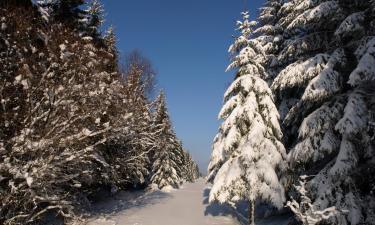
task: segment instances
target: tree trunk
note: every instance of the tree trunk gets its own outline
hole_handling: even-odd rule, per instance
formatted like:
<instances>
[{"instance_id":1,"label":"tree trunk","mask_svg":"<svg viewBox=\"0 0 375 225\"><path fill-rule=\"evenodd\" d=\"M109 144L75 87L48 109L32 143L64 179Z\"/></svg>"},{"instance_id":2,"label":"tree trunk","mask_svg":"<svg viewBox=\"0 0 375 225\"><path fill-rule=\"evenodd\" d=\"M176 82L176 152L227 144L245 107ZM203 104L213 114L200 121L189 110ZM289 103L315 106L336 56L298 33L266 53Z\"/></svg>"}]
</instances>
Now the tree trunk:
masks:
<instances>
[{"instance_id":1,"label":"tree trunk","mask_svg":"<svg viewBox=\"0 0 375 225\"><path fill-rule=\"evenodd\" d=\"M248 217L249 221L249 225L255 225L255 202L252 200L250 200L249 205L249 213Z\"/></svg>"}]
</instances>

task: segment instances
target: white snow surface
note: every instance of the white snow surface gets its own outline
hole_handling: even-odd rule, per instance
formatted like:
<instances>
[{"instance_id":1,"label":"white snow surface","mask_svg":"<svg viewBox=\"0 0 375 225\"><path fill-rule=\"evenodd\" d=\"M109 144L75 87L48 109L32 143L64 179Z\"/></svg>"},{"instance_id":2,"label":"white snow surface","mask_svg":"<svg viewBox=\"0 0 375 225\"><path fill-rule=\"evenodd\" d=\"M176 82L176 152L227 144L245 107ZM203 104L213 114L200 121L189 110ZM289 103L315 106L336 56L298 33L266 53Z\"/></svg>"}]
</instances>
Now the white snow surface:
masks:
<instances>
[{"instance_id":1,"label":"white snow surface","mask_svg":"<svg viewBox=\"0 0 375 225\"><path fill-rule=\"evenodd\" d=\"M93 218L88 221L87 225L239 225L246 224L244 217L236 212L228 206L216 204L208 204L208 196L210 189L205 183L204 179L200 179L195 183L185 184L182 188L169 193L158 191L154 191L146 193L142 192L125 192L98 204L93 207ZM256 225L286 225L289 220L288 216L278 216L265 219L260 219L256 220Z\"/></svg>"}]
</instances>

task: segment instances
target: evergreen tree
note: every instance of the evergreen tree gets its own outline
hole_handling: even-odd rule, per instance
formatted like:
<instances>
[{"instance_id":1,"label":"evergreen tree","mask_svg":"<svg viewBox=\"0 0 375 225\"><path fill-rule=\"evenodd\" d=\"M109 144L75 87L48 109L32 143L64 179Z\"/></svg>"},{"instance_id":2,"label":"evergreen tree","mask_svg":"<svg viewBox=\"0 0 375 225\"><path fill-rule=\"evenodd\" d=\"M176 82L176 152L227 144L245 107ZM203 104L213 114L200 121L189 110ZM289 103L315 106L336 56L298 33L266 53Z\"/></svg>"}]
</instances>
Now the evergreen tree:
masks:
<instances>
[{"instance_id":1,"label":"evergreen tree","mask_svg":"<svg viewBox=\"0 0 375 225\"><path fill-rule=\"evenodd\" d=\"M157 104L157 110L154 117L154 126L156 137L156 143L158 147L154 152L153 160L152 171L151 183L157 185L161 189L170 186L174 188L178 188L180 184L181 179L180 174L181 176L181 153L179 148L179 144L173 131L169 116L167 111L164 94L162 91L158 97Z\"/></svg>"},{"instance_id":2,"label":"evergreen tree","mask_svg":"<svg viewBox=\"0 0 375 225\"><path fill-rule=\"evenodd\" d=\"M249 16L246 11L243 15L243 20L237 23L242 34L229 49L235 55L228 69L237 69L236 78L225 94L225 103L219 115L224 121L214 142L212 157L210 163L208 180L213 180L213 186L211 190L209 200L212 201L216 200L222 203L226 202L233 204L241 200L249 200L249 223L254 225L254 216L255 200L260 199L266 201L281 209L285 200L283 187L280 182L277 171L284 170L285 149L280 141L282 135L278 120L278 113L273 101L272 93L266 81L268 75L263 67L265 62L264 53L261 46L249 41L252 30L256 23L249 21Z\"/></svg>"},{"instance_id":3,"label":"evergreen tree","mask_svg":"<svg viewBox=\"0 0 375 225\"><path fill-rule=\"evenodd\" d=\"M260 46L264 55L263 66L267 68L267 72L268 76L266 81L271 83L277 74L278 70L278 62L277 55L283 42L283 36L281 27L277 24L279 17L278 13L282 5L280 0L267 0L263 7L261 9L258 19L259 20L258 25L259 26L254 32L254 37L250 41L253 45Z\"/></svg>"},{"instance_id":4,"label":"evergreen tree","mask_svg":"<svg viewBox=\"0 0 375 225\"><path fill-rule=\"evenodd\" d=\"M190 182L194 182L195 180L199 178L199 171L198 167L194 161L193 160L191 155L186 151L184 151L184 162L183 169L184 167L183 173L183 177L186 181Z\"/></svg>"},{"instance_id":5,"label":"evergreen tree","mask_svg":"<svg viewBox=\"0 0 375 225\"><path fill-rule=\"evenodd\" d=\"M278 59L279 67L283 68L272 84L272 88L276 94L283 121L283 126L286 136L286 145L289 150L288 159L292 174L292 182L298 182L299 175L317 175L306 184L314 209L323 210L330 207L335 207L341 212L348 209L349 214L338 213L326 220L336 224L357 224L362 223L373 224L375 211L372 203L374 199L367 191L367 185L357 177L359 171L363 171L363 166L371 165L370 161L374 158L373 142L369 116L371 101L369 96L374 94L368 83L375 79L374 56L374 6L373 1L347 1L331 0L317 1L295 0L284 3L280 10L278 24L284 31L284 41ZM370 177L374 177L370 173L366 173Z\"/></svg>"},{"instance_id":6,"label":"evergreen tree","mask_svg":"<svg viewBox=\"0 0 375 225\"><path fill-rule=\"evenodd\" d=\"M141 184L145 183L147 175L149 175L148 164L149 166L149 160L148 156L150 152L154 150L155 146L154 136L152 134L153 131L150 125L152 123L151 114L147 99L145 95L144 88L141 79L142 69L137 65L132 65L129 71L127 71L125 83L126 90L125 95L127 106L132 114L130 118L131 122L131 135L132 137L130 141L131 149L129 154L137 158L136 163L129 164L129 168L123 168L131 179L128 179L134 184Z\"/></svg>"}]
</instances>

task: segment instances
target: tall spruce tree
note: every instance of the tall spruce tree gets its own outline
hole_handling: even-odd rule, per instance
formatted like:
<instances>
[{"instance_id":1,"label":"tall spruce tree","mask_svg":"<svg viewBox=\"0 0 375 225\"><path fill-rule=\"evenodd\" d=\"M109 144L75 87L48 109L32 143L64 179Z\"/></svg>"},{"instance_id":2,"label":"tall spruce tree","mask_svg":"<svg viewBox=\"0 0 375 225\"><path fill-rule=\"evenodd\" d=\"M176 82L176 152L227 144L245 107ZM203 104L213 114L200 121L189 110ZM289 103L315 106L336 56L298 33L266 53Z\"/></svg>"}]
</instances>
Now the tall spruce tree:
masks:
<instances>
[{"instance_id":1,"label":"tall spruce tree","mask_svg":"<svg viewBox=\"0 0 375 225\"><path fill-rule=\"evenodd\" d=\"M209 168L209 181L214 181L209 198L211 202L216 200L222 203L229 203L234 204L241 200L249 200L249 223L254 225L254 211L256 199L266 201L281 209L285 200L283 187L280 182L277 171L284 171L285 150L281 142L282 134L280 129L277 109L273 102L272 93L266 81L268 75L263 66L265 60L262 46L248 40L257 22L249 21L249 14L244 12L242 21L237 22L241 34L229 50L234 56L228 70L237 69L236 78L225 94L225 103L219 116L224 121L214 142L213 151Z\"/></svg>"},{"instance_id":2,"label":"tall spruce tree","mask_svg":"<svg viewBox=\"0 0 375 225\"><path fill-rule=\"evenodd\" d=\"M150 109L147 99L145 95L144 86L141 80L142 68L138 65L131 65L129 69L125 75L126 79L125 81L126 85L126 102L130 112L132 113L131 120L132 137L130 141L131 149L129 152L133 157L137 157L136 163L129 164L129 168L122 168L127 171L129 177L130 176L133 184L142 184L146 182L146 178L149 173L149 161L148 154L156 148L156 144L154 139L152 127L152 121Z\"/></svg>"},{"instance_id":3,"label":"tall spruce tree","mask_svg":"<svg viewBox=\"0 0 375 225\"><path fill-rule=\"evenodd\" d=\"M178 188L180 184L181 180L181 164L180 160L181 154L179 147L179 143L174 133L168 113L166 105L164 93L162 91L157 98L157 109L154 116L154 126L156 138L156 143L158 147L154 152L153 159L152 172L151 183L157 185L161 189L170 186L174 188Z\"/></svg>"},{"instance_id":4,"label":"tall spruce tree","mask_svg":"<svg viewBox=\"0 0 375 225\"><path fill-rule=\"evenodd\" d=\"M278 58L279 67L283 68L271 86L277 97L279 108L283 110L283 127L286 135L285 144L289 150L288 159L292 174L292 179L296 184L300 175L317 175L307 183L307 193L312 200L312 205L318 210L323 210L330 207L335 207L340 211L349 210L347 214L339 213L328 219L329 223L338 224L373 224L374 218L374 198L368 190L368 184L359 178L358 174L362 173L373 182L371 171L365 172L364 167L371 167L374 156L372 129L370 118L371 96L375 93L371 82L375 79L374 56L374 2L369 0L361 1L331 0L317 1L296 0L287 2L280 8L278 25L283 28L285 39Z\"/></svg>"}]
</instances>

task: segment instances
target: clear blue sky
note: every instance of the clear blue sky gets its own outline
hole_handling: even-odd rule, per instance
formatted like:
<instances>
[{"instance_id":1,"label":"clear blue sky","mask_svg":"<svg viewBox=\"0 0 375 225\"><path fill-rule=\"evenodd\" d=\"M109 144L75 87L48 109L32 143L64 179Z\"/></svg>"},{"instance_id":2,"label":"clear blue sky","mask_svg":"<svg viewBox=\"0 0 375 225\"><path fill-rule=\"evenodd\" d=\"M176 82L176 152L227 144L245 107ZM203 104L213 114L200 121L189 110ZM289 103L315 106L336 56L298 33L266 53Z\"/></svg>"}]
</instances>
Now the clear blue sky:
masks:
<instances>
[{"instance_id":1,"label":"clear blue sky","mask_svg":"<svg viewBox=\"0 0 375 225\"><path fill-rule=\"evenodd\" d=\"M202 172L206 172L211 150L212 141L217 132L220 123L217 119L217 115L222 105L224 91L233 79L233 73L224 71L229 61L227 50L233 40L232 36L235 32L235 21L240 18L240 13L244 8L243 0L109 0L102 0L106 13L106 21L105 26L112 24L115 28L118 40L118 47L122 55L134 49L140 50L145 56L151 60L158 73L158 87L165 90L168 106L175 130L178 136L183 142L184 146L192 153L193 157L198 163ZM248 0L248 7L254 20L258 13L258 8L262 6L264 0Z\"/></svg>"}]
</instances>

